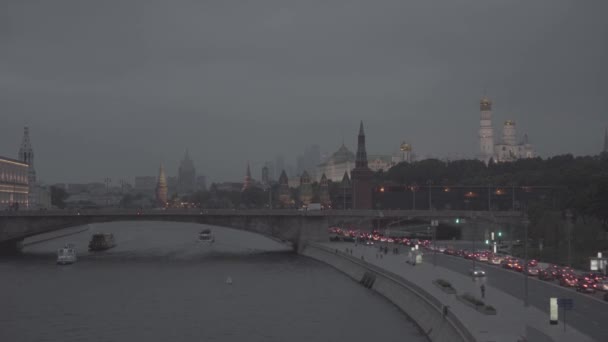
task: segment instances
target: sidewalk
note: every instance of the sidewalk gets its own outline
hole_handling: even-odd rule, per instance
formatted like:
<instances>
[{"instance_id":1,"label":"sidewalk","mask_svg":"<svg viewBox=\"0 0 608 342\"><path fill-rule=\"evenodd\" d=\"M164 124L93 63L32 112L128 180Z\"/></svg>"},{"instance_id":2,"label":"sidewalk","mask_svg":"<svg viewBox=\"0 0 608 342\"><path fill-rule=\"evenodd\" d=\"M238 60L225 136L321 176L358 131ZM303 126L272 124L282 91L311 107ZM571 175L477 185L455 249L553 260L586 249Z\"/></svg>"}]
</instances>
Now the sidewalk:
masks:
<instances>
[{"instance_id":1,"label":"sidewalk","mask_svg":"<svg viewBox=\"0 0 608 342\"><path fill-rule=\"evenodd\" d=\"M555 342L566 341L570 342L575 341L579 342L594 341L568 325L566 333L560 320L560 325L550 325L548 315L533 307L524 308L521 300L485 284L486 290L485 303L497 309L497 315L486 315L481 313L457 300L455 295L446 294L433 284L434 280L441 278L449 281L456 290L458 295L467 292L479 298L482 279L472 280L472 278L439 266L434 267L427 257L428 262L423 258L423 263L415 266L406 263L407 254L383 254L382 258L376 257L379 252L377 247L359 245L355 247L354 243L333 243L329 242L322 245L344 252L346 248L352 249L352 256L359 259L363 256L365 261L398 275L421 287L449 307L452 312L458 316L479 342L493 341L498 342L507 342L524 341L526 326L532 327L551 337Z\"/></svg>"}]
</instances>

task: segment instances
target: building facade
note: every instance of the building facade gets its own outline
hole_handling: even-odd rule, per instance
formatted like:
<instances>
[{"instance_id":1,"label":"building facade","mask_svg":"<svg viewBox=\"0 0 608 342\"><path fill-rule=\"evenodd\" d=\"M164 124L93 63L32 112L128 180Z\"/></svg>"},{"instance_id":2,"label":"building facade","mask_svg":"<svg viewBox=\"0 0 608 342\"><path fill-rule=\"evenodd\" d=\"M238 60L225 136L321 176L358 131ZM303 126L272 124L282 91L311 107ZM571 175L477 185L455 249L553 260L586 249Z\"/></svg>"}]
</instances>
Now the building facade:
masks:
<instances>
[{"instance_id":1,"label":"building facade","mask_svg":"<svg viewBox=\"0 0 608 342\"><path fill-rule=\"evenodd\" d=\"M29 128L24 126L24 131L21 144L18 153L18 157L17 159L26 164L28 164L28 184L29 188L28 193L28 208L37 208L36 195L36 183L37 179L36 174L34 163L34 153L30 138L29 132Z\"/></svg>"},{"instance_id":2,"label":"building facade","mask_svg":"<svg viewBox=\"0 0 608 342\"><path fill-rule=\"evenodd\" d=\"M380 171L381 170L386 171L390 169L391 167L395 165L395 163L393 160L393 156L389 155L369 155L368 161L369 159L368 165L370 169L374 172Z\"/></svg>"},{"instance_id":3,"label":"building facade","mask_svg":"<svg viewBox=\"0 0 608 342\"><path fill-rule=\"evenodd\" d=\"M527 134L524 134L523 139L519 140L517 136L516 125L513 120L504 121L502 139L496 143L494 135L494 130L492 124L492 101L488 98L484 96L480 102L480 117L479 140L480 151L479 152L479 159L487 163L491 160L498 162L508 162L524 158L534 158L534 151L532 145L529 143Z\"/></svg>"},{"instance_id":4,"label":"building facade","mask_svg":"<svg viewBox=\"0 0 608 342\"><path fill-rule=\"evenodd\" d=\"M157 183L157 177L153 176L136 176L134 180L134 191L137 193L141 193L145 195L153 196L155 192Z\"/></svg>"},{"instance_id":5,"label":"building facade","mask_svg":"<svg viewBox=\"0 0 608 342\"><path fill-rule=\"evenodd\" d=\"M168 198L168 189L166 177L162 164L161 164L159 168L159 173L156 188L156 202L159 207L163 207L167 206Z\"/></svg>"},{"instance_id":6,"label":"building facade","mask_svg":"<svg viewBox=\"0 0 608 342\"><path fill-rule=\"evenodd\" d=\"M325 174L328 180L335 182L340 182L342 179L345 172L350 175L351 171L355 166L355 154L348 149L343 143L338 150L334 153L324 162L318 165L317 170L317 174L320 175Z\"/></svg>"},{"instance_id":7,"label":"building facade","mask_svg":"<svg viewBox=\"0 0 608 342\"><path fill-rule=\"evenodd\" d=\"M15 210L21 208L25 209L29 206L30 195L29 193L30 189L28 180L30 175L29 170L29 165L19 160L2 157L0 157L0 205L3 210L10 209Z\"/></svg>"}]
</instances>

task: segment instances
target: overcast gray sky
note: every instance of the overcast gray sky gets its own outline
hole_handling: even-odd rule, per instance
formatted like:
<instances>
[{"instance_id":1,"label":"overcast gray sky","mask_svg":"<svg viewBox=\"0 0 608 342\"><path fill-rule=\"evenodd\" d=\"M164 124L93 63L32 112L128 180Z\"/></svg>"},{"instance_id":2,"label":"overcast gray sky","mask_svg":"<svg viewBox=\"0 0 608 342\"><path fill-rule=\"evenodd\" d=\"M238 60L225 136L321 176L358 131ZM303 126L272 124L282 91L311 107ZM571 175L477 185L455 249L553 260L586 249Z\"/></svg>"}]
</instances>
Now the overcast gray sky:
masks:
<instances>
[{"instance_id":1,"label":"overcast gray sky","mask_svg":"<svg viewBox=\"0 0 608 342\"><path fill-rule=\"evenodd\" d=\"M199 172L214 180L242 180L246 160L261 161L283 154L291 163L307 144L318 143L323 151L334 152L343 140L355 150L359 119L365 122L369 153L393 153L403 139L410 141L418 154L441 156L456 153L472 156L478 151L479 100L485 91L494 102L494 125L499 134L502 121L514 118L519 134L526 132L542 157L561 153L596 154L602 147L604 127L608 125L608 0L435 0L306 0L233 1L225 0L55 1L1 0L0 5L0 155L16 157L24 124L30 126L39 178L47 182L100 181L105 177L131 179L136 175L155 175L162 160L173 175L187 147Z\"/></svg>"}]
</instances>

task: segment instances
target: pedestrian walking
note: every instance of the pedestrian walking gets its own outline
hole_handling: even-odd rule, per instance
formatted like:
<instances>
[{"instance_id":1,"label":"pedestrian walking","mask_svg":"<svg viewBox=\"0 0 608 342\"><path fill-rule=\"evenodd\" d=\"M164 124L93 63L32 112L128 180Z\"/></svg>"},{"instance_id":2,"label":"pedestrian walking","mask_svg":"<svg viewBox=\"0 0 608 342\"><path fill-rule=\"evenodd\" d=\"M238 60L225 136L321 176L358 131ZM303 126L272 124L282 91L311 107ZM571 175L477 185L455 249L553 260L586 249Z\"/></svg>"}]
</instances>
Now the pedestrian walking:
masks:
<instances>
[{"instance_id":1,"label":"pedestrian walking","mask_svg":"<svg viewBox=\"0 0 608 342\"><path fill-rule=\"evenodd\" d=\"M482 299L485 299L485 285L483 284L480 286L481 294Z\"/></svg>"}]
</instances>

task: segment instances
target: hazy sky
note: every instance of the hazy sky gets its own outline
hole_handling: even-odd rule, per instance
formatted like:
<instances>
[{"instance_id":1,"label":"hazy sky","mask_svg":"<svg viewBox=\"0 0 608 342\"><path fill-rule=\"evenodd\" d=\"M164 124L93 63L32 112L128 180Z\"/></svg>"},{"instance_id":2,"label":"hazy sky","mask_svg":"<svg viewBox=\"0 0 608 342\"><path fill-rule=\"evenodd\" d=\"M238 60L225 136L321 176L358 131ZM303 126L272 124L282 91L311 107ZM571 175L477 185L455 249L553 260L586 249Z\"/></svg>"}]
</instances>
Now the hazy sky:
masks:
<instances>
[{"instance_id":1,"label":"hazy sky","mask_svg":"<svg viewBox=\"0 0 608 342\"><path fill-rule=\"evenodd\" d=\"M0 9L0 156L16 157L24 124L30 126L39 178L47 182L100 181L105 177L130 180L134 175L155 175L161 160L171 176L188 147L199 173L207 174L210 180L242 180L247 159L256 163L253 176L259 178L259 162L283 154L291 164L309 143L318 143L325 152L334 152L344 140L354 151L359 120L365 121L369 153L393 153L403 139L410 141L419 155L445 156L452 152L472 156L478 152L479 100L485 91L494 102L494 126L498 137L503 120L515 119L519 135L526 132L542 157L559 153L594 154L601 151L604 127L608 125L608 0L511 0L305 0L240 1L220 0L61 1L1 0Z\"/></svg>"}]
</instances>

